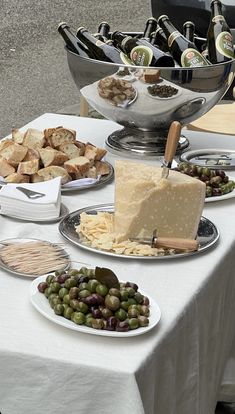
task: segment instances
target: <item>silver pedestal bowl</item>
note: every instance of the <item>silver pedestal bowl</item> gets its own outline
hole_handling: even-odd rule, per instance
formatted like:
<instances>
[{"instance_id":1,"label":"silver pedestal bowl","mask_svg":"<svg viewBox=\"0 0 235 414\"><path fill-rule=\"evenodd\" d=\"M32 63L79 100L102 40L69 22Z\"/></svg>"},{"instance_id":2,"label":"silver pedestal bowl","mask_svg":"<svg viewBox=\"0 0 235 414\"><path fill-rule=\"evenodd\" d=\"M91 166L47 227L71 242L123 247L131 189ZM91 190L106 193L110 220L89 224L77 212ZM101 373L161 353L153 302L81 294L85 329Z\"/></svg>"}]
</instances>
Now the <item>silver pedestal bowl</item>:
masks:
<instances>
[{"instance_id":1,"label":"silver pedestal bowl","mask_svg":"<svg viewBox=\"0 0 235 414\"><path fill-rule=\"evenodd\" d=\"M106 118L116 122L125 128L116 131L107 137L106 144L109 150L135 157L148 157L164 154L167 133L172 120L178 120L184 126L197 119L206 113L219 102L233 81L235 70L235 60L220 64L203 67L186 68L176 67L164 67L158 68L121 65L83 58L67 49L67 59L72 78L83 96L92 107ZM186 149L189 144L185 138L181 137L177 152L179 153ZM126 86L130 91L130 98L126 97L125 90ZM122 90L122 80L126 80ZM112 78L110 83L107 77Z\"/></svg>"}]
</instances>

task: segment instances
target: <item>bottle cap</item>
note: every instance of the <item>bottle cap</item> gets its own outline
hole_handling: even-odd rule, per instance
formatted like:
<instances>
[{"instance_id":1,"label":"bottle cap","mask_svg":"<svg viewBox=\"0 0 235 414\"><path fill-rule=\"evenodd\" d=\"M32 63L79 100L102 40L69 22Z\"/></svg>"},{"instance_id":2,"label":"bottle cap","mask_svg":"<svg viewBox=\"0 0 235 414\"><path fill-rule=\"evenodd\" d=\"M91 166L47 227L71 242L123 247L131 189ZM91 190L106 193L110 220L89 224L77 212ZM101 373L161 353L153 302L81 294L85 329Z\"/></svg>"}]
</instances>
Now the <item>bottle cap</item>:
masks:
<instances>
[{"instance_id":1,"label":"bottle cap","mask_svg":"<svg viewBox=\"0 0 235 414\"><path fill-rule=\"evenodd\" d=\"M169 17L166 15L162 15L158 18L157 22L159 23L159 21L169 20Z\"/></svg>"},{"instance_id":2,"label":"bottle cap","mask_svg":"<svg viewBox=\"0 0 235 414\"><path fill-rule=\"evenodd\" d=\"M67 23L65 22L61 22L60 24L59 22L58 29L59 30L61 28L65 27L69 27Z\"/></svg>"},{"instance_id":3,"label":"bottle cap","mask_svg":"<svg viewBox=\"0 0 235 414\"><path fill-rule=\"evenodd\" d=\"M191 21L186 21L183 25L183 27L190 26L196 27L195 26L195 24Z\"/></svg>"}]
</instances>

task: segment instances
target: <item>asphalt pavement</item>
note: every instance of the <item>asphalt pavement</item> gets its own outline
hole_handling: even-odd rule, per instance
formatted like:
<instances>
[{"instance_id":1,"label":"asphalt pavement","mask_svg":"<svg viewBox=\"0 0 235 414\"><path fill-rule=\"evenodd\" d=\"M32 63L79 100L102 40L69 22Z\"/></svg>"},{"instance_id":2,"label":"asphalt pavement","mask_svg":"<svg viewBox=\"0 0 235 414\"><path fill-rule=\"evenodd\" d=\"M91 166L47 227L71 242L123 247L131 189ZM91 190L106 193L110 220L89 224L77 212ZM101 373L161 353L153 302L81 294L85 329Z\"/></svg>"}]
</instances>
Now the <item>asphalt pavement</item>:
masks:
<instances>
[{"instance_id":1,"label":"asphalt pavement","mask_svg":"<svg viewBox=\"0 0 235 414\"><path fill-rule=\"evenodd\" d=\"M104 0L96 2L89 0L73 2L66 0L56 0L52 2L48 0L21 0L17 2L10 0L1 1L0 50L0 138L10 133L12 127L20 127L45 112L57 112L70 113L77 110L79 102L79 93L69 73L63 40L57 32L58 23L65 20L74 30L82 25L92 32L96 32L100 22L104 20L109 22L111 30L136 31L143 30L147 18L151 16L151 2L139 0L132 1L120 0L114 1Z\"/></svg>"}]
</instances>

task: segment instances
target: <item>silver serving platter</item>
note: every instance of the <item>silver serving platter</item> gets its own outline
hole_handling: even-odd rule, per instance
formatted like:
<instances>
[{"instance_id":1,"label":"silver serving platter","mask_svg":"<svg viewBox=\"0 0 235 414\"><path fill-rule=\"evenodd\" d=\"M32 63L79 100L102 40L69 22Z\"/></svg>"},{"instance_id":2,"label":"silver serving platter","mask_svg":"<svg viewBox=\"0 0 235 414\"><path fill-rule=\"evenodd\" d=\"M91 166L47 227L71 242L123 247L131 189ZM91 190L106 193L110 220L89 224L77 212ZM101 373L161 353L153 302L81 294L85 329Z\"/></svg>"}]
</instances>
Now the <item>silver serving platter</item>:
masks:
<instances>
[{"instance_id":1,"label":"silver serving platter","mask_svg":"<svg viewBox=\"0 0 235 414\"><path fill-rule=\"evenodd\" d=\"M80 215L84 212L88 214L94 215L100 212L105 212L114 213L114 204L101 204L83 208L75 211L69 214L63 219L61 221L59 225L59 230L62 236L71 243L83 249L94 253L127 259L155 260L157 259L164 260L180 258L200 254L214 246L219 238L219 232L215 225L211 221L204 217L201 217L198 229L197 238L200 246L198 251L177 253L173 255L157 256L144 256L130 255L118 254L116 253L98 249L90 246L84 242L74 228L80 224Z\"/></svg>"},{"instance_id":2,"label":"silver serving platter","mask_svg":"<svg viewBox=\"0 0 235 414\"><path fill-rule=\"evenodd\" d=\"M81 191L92 188L96 188L106 184L107 183L113 179L114 175L114 169L112 165L108 162L106 161L102 161L109 166L109 173L100 177L99 181L90 184L82 185L82 186L78 184L70 187L69 186L67 187L64 185L61 186L61 191L62 193L66 192ZM0 181L0 187L4 186L2 185L7 185L7 183L3 181Z\"/></svg>"},{"instance_id":3,"label":"silver serving platter","mask_svg":"<svg viewBox=\"0 0 235 414\"><path fill-rule=\"evenodd\" d=\"M47 242L47 243L52 245L54 244L47 241L37 239L29 238L13 238L11 239L0 240L0 252L3 247L8 244L15 245L16 245L17 248L17 244L22 243L29 243L41 241ZM19 277L32 278L37 278L41 275L37 274L31 274L16 271L5 263L4 262L0 256L0 270L1 268L10 273L14 275ZM61 254L67 261L67 263L63 266L62 266L60 270L64 270L64 271L69 269L71 265L70 257L68 253L61 247L60 246ZM47 272L50 273L54 271L54 268Z\"/></svg>"},{"instance_id":4,"label":"silver serving platter","mask_svg":"<svg viewBox=\"0 0 235 414\"><path fill-rule=\"evenodd\" d=\"M106 161L102 161L109 166L109 173L106 175L102 175L98 181L97 182L81 186L79 185L80 186L67 187L64 185L61 186L61 192L63 193L65 192L82 191L87 189L96 188L104 185L113 179L114 175L114 169L112 165L108 162Z\"/></svg>"},{"instance_id":5,"label":"silver serving platter","mask_svg":"<svg viewBox=\"0 0 235 414\"><path fill-rule=\"evenodd\" d=\"M206 167L213 169L234 170L235 168L235 150L224 149L203 149L187 151L180 155L180 160L187 162L190 164L194 164L199 166Z\"/></svg>"}]
</instances>

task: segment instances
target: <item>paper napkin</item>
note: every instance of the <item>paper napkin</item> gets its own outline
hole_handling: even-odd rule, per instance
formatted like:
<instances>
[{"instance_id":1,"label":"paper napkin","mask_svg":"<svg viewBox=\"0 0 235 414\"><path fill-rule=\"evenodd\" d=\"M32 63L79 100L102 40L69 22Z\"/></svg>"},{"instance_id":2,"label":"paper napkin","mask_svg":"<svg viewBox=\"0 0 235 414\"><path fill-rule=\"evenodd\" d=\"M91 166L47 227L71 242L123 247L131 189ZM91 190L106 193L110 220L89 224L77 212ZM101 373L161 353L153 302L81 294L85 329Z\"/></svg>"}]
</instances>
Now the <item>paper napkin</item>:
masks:
<instances>
[{"instance_id":1,"label":"paper napkin","mask_svg":"<svg viewBox=\"0 0 235 414\"><path fill-rule=\"evenodd\" d=\"M35 221L50 220L59 217L61 205L61 176L45 182L26 184L28 183L12 184L10 183L2 187L0 191L0 214L11 216L17 218ZM43 197L35 199L30 199L23 193L16 188L18 187L45 194Z\"/></svg>"}]
</instances>

